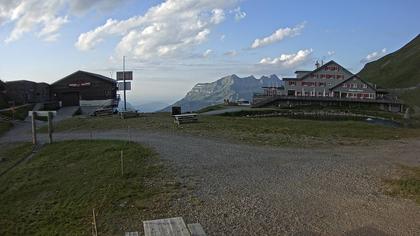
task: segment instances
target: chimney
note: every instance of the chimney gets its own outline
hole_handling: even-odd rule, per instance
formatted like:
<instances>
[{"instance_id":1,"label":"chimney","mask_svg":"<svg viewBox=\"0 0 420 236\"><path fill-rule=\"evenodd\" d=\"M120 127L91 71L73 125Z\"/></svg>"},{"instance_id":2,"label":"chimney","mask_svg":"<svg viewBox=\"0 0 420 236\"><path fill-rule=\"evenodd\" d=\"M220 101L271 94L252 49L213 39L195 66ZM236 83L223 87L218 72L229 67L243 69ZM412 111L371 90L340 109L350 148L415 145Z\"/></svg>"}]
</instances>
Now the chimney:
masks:
<instances>
[{"instance_id":1,"label":"chimney","mask_svg":"<svg viewBox=\"0 0 420 236\"><path fill-rule=\"evenodd\" d=\"M316 68L318 69L320 66L319 61L318 63L318 59L315 64Z\"/></svg>"}]
</instances>

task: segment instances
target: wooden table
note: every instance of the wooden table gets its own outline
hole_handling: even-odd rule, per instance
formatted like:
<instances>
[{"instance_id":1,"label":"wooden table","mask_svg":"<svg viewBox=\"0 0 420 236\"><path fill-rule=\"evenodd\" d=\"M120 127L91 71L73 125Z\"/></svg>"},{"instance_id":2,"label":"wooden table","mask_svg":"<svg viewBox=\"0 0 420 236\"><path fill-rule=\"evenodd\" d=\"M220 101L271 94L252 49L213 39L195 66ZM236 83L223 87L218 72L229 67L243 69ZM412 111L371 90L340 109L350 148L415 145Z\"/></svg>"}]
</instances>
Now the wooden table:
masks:
<instances>
[{"instance_id":1,"label":"wooden table","mask_svg":"<svg viewBox=\"0 0 420 236\"><path fill-rule=\"evenodd\" d=\"M174 218L162 219L147 221L143 221L145 236L206 236L204 231L200 224L197 223L193 224L189 224L187 229L187 226L182 218L183 217L176 217Z\"/></svg>"}]
</instances>

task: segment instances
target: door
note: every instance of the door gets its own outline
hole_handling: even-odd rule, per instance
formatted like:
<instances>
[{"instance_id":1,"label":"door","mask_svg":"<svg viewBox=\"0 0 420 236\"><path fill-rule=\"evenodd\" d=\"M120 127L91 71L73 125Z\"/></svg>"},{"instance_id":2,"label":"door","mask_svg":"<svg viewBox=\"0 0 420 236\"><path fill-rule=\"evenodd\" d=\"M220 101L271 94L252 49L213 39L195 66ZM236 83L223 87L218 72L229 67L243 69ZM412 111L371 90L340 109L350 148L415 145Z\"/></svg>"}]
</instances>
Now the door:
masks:
<instances>
[{"instance_id":1,"label":"door","mask_svg":"<svg viewBox=\"0 0 420 236\"><path fill-rule=\"evenodd\" d=\"M79 106L79 93L77 92L70 92L66 93L63 93L61 98L62 104L62 106Z\"/></svg>"}]
</instances>

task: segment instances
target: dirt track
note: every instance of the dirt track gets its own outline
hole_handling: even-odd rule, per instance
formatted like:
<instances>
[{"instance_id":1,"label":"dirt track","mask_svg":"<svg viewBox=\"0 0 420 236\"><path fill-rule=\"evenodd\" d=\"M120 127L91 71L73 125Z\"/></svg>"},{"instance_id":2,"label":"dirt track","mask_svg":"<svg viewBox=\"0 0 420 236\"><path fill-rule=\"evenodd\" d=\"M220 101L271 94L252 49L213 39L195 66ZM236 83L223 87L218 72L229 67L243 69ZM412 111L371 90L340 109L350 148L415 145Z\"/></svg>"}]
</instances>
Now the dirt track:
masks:
<instances>
[{"instance_id":1,"label":"dirt track","mask_svg":"<svg viewBox=\"0 0 420 236\"><path fill-rule=\"evenodd\" d=\"M171 210L174 216L182 216L189 222L200 222L209 235L375 235L420 235L420 207L410 200L393 198L383 194L382 179L392 176L398 164L420 165L420 140L402 141L388 141L365 147L353 146L308 149L294 148L270 148L231 144L224 141L162 133L154 133L137 131L132 133L130 139L150 146L157 151L187 189L186 194L175 202ZM125 131L94 132L93 138L104 139L129 139ZM90 139L90 133L59 133L55 135L56 140L75 139ZM15 134L9 133L0 138L0 142L30 140L30 135L26 133Z\"/></svg>"}]
</instances>

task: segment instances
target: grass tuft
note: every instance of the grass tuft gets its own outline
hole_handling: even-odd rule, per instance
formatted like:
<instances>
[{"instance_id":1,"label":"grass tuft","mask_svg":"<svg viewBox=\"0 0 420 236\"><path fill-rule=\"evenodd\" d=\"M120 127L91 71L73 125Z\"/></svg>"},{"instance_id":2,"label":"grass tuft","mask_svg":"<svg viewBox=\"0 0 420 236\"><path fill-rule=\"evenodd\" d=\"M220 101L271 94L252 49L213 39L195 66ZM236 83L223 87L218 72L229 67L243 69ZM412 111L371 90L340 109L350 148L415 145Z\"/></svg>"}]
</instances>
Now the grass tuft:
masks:
<instances>
[{"instance_id":1,"label":"grass tuft","mask_svg":"<svg viewBox=\"0 0 420 236\"><path fill-rule=\"evenodd\" d=\"M387 191L390 195L413 199L420 205L420 167L407 167L403 166L401 171L402 171L401 177L397 179L387 180L386 182L388 186L388 190Z\"/></svg>"}]
</instances>

